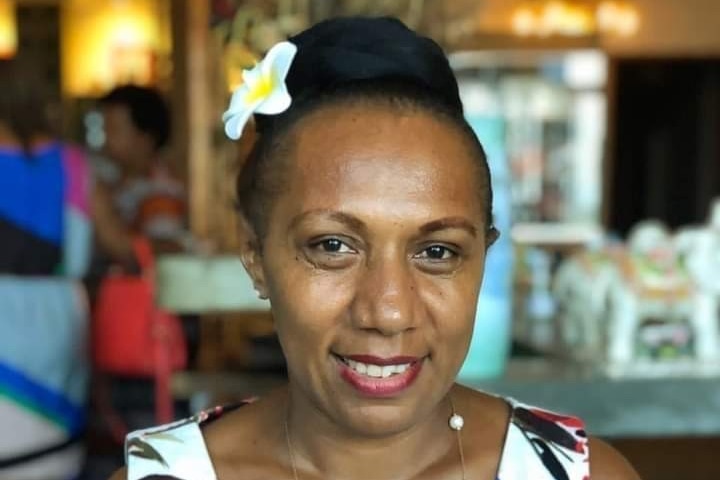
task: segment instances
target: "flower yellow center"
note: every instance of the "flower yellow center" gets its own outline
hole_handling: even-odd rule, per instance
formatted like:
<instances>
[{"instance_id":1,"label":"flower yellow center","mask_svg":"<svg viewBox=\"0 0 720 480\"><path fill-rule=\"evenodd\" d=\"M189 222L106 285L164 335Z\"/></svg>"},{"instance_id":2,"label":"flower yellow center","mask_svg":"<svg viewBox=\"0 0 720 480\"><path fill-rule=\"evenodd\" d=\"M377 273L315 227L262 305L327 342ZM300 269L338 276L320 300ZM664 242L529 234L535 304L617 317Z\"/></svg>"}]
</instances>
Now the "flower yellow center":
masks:
<instances>
[{"instance_id":1,"label":"flower yellow center","mask_svg":"<svg viewBox=\"0 0 720 480\"><path fill-rule=\"evenodd\" d=\"M276 85L275 77L270 72L261 75L258 82L253 85L248 85L248 91L246 97L246 101L248 104L252 104L260 100L267 98L272 92Z\"/></svg>"}]
</instances>

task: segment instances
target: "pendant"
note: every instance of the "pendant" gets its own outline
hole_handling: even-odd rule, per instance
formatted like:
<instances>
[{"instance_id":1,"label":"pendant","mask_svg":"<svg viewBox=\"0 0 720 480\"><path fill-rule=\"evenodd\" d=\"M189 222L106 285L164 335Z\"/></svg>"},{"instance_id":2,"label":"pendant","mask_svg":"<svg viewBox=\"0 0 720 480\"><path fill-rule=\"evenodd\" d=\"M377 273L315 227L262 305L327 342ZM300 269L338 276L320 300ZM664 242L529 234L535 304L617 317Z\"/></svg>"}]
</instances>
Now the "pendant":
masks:
<instances>
[{"instance_id":1,"label":"pendant","mask_svg":"<svg viewBox=\"0 0 720 480\"><path fill-rule=\"evenodd\" d=\"M463 428L464 424L464 418L456 413L453 413L449 420L449 427L455 431L459 431Z\"/></svg>"}]
</instances>

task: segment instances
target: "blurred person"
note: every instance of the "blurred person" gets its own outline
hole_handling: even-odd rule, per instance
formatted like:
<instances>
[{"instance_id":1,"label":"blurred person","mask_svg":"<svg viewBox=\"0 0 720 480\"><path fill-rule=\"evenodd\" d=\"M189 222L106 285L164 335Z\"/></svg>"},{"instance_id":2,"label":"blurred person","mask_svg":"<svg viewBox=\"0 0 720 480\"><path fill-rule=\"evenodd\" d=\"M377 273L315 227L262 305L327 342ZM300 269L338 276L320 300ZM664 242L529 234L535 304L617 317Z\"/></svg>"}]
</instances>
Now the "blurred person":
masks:
<instances>
[{"instance_id":1,"label":"blurred person","mask_svg":"<svg viewBox=\"0 0 720 480\"><path fill-rule=\"evenodd\" d=\"M38 77L24 66L11 62L0 62L0 220L0 332L0 457L0 478L18 480L64 480L78 477L83 464L84 449L80 441L84 433L88 364L85 354L88 319L88 311L79 279L84 275L89 262L91 239L89 194L90 180L82 151L57 139L51 127L48 97Z\"/></svg>"},{"instance_id":2,"label":"blurred person","mask_svg":"<svg viewBox=\"0 0 720 480\"><path fill-rule=\"evenodd\" d=\"M184 185L171 175L164 157L171 130L171 114L163 96L155 89L131 85L125 85L113 89L99 100L104 125L105 141L103 152L114 168L99 173L94 195L97 208L106 214L103 218L108 228L98 232L101 247L114 259L125 260L131 255L131 237L135 235L147 236L159 251L171 251L180 249L184 233L186 206ZM116 231L123 227L123 232Z\"/></svg>"},{"instance_id":3,"label":"blurred person","mask_svg":"<svg viewBox=\"0 0 720 480\"><path fill-rule=\"evenodd\" d=\"M112 89L97 101L103 124L104 140L99 164L96 164L93 203L95 211L98 250L88 283L93 301L97 301L99 288L108 272L117 267L129 273L138 273L140 266L134 252L133 239L141 236L148 240L155 255L182 252L189 246L186 225L186 191L184 185L172 174L168 159L168 149L172 126L171 111L164 96L156 88L134 85L122 85ZM199 329L199 317L187 314L180 316L190 364L194 362L198 347ZM104 383L130 382L141 388L151 389L152 385L131 376L122 380L116 376L105 378L96 370L96 383L101 391ZM123 397L121 388L116 390L118 399Z\"/></svg>"}]
</instances>

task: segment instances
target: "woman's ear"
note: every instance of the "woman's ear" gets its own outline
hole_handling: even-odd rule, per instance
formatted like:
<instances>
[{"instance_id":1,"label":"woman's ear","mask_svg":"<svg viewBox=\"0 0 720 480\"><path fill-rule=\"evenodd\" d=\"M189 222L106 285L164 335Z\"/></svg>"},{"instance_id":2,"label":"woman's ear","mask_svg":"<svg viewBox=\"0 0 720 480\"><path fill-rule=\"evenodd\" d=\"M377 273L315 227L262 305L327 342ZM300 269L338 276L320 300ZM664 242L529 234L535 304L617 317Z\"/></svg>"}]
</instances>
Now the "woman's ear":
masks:
<instances>
[{"instance_id":1,"label":"woman's ear","mask_svg":"<svg viewBox=\"0 0 720 480\"><path fill-rule=\"evenodd\" d=\"M491 226L487 229L486 234L486 249L487 249L496 242L500 235L500 231L495 228L494 226Z\"/></svg>"},{"instance_id":2,"label":"woman's ear","mask_svg":"<svg viewBox=\"0 0 720 480\"><path fill-rule=\"evenodd\" d=\"M253 227L244 215L240 215L240 258L246 270L253 281L254 287L260 299L268 299L267 289L262 261L262 250L260 241Z\"/></svg>"}]
</instances>

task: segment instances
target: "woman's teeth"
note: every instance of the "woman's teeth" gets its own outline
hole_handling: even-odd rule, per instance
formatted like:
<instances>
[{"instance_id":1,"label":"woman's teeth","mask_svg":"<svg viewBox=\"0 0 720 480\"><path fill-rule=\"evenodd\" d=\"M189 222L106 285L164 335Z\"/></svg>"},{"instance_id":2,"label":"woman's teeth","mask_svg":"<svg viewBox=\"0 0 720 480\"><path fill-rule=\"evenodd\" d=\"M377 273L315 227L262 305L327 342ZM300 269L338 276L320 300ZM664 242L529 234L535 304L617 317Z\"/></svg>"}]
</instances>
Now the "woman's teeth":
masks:
<instances>
[{"instance_id":1,"label":"woman's teeth","mask_svg":"<svg viewBox=\"0 0 720 480\"><path fill-rule=\"evenodd\" d=\"M342 360L351 368L358 373L364 375L375 378L387 378L393 375L400 374L406 371L410 367L411 363L402 364L381 366L372 364L368 364L344 358Z\"/></svg>"}]
</instances>

